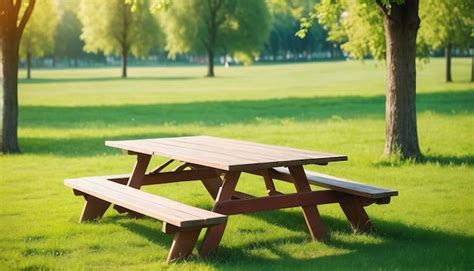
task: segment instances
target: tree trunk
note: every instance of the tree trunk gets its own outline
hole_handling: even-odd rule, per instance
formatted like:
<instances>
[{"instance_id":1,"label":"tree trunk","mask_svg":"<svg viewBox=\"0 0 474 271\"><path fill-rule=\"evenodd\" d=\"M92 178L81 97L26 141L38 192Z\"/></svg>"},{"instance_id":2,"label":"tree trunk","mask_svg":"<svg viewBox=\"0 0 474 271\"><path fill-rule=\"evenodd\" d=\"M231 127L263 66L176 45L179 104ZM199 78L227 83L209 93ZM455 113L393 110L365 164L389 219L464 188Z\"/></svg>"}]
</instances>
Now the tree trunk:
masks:
<instances>
[{"instance_id":1,"label":"tree trunk","mask_svg":"<svg viewBox=\"0 0 474 271\"><path fill-rule=\"evenodd\" d=\"M29 52L28 51L26 59L27 61L26 60L27 64L26 62L27 66L27 77L25 78L30 79L31 79L31 53Z\"/></svg>"},{"instance_id":2,"label":"tree trunk","mask_svg":"<svg viewBox=\"0 0 474 271\"><path fill-rule=\"evenodd\" d=\"M450 43L449 42L445 49L446 63L446 82L452 82L451 66L452 50L452 44Z\"/></svg>"},{"instance_id":3,"label":"tree trunk","mask_svg":"<svg viewBox=\"0 0 474 271\"><path fill-rule=\"evenodd\" d=\"M474 82L474 54L472 57L472 61L470 62L472 62L471 73L471 82Z\"/></svg>"},{"instance_id":4,"label":"tree trunk","mask_svg":"<svg viewBox=\"0 0 474 271\"><path fill-rule=\"evenodd\" d=\"M127 71L128 53L126 49L123 49L121 58L122 72L122 78L127 78Z\"/></svg>"},{"instance_id":5,"label":"tree trunk","mask_svg":"<svg viewBox=\"0 0 474 271\"><path fill-rule=\"evenodd\" d=\"M421 158L421 153L419 148L417 132L416 109L416 39L420 21L418 14L418 0L406 0L404 4L399 5L393 2L390 12L384 11L384 22L386 41L387 79L386 102L386 132L385 155L398 155L403 159L417 159Z\"/></svg>"},{"instance_id":6,"label":"tree trunk","mask_svg":"<svg viewBox=\"0 0 474 271\"><path fill-rule=\"evenodd\" d=\"M17 139L18 119L18 96L17 92L18 74L18 65L19 57L18 55L19 43L14 41L15 39L9 38L9 42L4 42L1 47L2 51L3 83L3 107L2 118L1 149L3 153L15 153L20 152Z\"/></svg>"},{"instance_id":7,"label":"tree trunk","mask_svg":"<svg viewBox=\"0 0 474 271\"><path fill-rule=\"evenodd\" d=\"M208 68L207 77L214 77L214 53L213 49L208 49Z\"/></svg>"}]
</instances>

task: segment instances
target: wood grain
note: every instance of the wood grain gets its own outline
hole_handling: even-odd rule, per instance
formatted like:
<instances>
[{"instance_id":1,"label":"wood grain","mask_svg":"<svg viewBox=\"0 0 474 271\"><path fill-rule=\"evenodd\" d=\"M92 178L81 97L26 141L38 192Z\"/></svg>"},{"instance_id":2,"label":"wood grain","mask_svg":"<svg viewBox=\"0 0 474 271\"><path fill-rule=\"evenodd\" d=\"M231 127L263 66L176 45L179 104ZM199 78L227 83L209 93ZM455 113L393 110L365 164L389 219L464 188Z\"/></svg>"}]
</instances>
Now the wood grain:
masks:
<instances>
[{"instance_id":1,"label":"wood grain","mask_svg":"<svg viewBox=\"0 0 474 271\"><path fill-rule=\"evenodd\" d=\"M311 184L350 194L368 198L373 199L380 199L398 195L398 191L356 182L341 178L323 174L321 173L305 170L306 176L310 184ZM289 170L285 168L280 167L278 168L274 168L273 170L280 174L286 175L284 176L272 175L273 178L280 179L284 179L287 181L291 181Z\"/></svg>"},{"instance_id":2,"label":"wood grain","mask_svg":"<svg viewBox=\"0 0 474 271\"><path fill-rule=\"evenodd\" d=\"M302 150L291 148L234 140L205 136L192 136L185 137L149 139L117 141L105 141L107 146L119 148L131 152L161 156L190 163L227 171L239 171L251 169L261 169L273 167L312 164L326 164L333 161L342 161L347 160L347 156L313 151Z\"/></svg>"},{"instance_id":3,"label":"wood grain","mask_svg":"<svg viewBox=\"0 0 474 271\"><path fill-rule=\"evenodd\" d=\"M100 177L87 177L89 178L71 179L64 180L66 185L76 190L81 191L86 194L110 203L116 204L127 209L164 221L179 227L192 227L213 225L227 222L227 216L179 203L175 201L151 194L123 185L116 183Z\"/></svg>"}]
</instances>

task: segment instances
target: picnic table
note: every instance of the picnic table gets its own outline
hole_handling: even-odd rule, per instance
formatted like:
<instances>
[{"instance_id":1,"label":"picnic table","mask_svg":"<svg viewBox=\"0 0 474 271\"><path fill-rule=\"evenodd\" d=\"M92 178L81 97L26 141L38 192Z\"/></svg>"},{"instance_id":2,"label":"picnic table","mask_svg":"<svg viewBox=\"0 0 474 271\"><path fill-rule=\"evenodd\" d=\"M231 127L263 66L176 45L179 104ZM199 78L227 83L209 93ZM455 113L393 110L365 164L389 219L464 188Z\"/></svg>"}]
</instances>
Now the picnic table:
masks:
<instances>
[{"instance_id":1,"label":"picnic table","mask_svg":"<svg viewBox=\"0 0 474 271\"><path fill-rule=\"evenodd\" d=\"M225 231L228 215L232 215L294 207L301 207L311 237L315 240L325 240L326 232L318 210L318 205L335 203L339 204L355 231L370 231L373 225L363 207L373 203L385 204L390 202L390 197L397 195L397 191L368 185L318 173L304 170L303 166L309 164L326 165L330 162L345 161L348 157L344 155L312 151L206 136L189 136L183 137L112 141L106 141L105 145L120 149L131 155L136 155L136 162L130 175L121 175L83 178L64 181L67 185L72 187L77 195L84 195L86 202L80 221L101 218L111 203L118 212L126 212L135 217L146 215L163 221L163 232L176 234L167 260L186 257L190 255L202 228L207 228L200 250L200 255L205 255L217 248ZM192 181L201 181L214 200L212 211L208 211L137 190L142 186L168 183ZM242 172L262 177L266 190L266 196L255 196L235 190ZM274 184L274 179L294 183L295 193L284 194L277 190ZM167 157L168 161L146 173L152 156ZM312 191L310 185L316 185L328 189ZM177 161L181 163L172 170L164 170Z\"/></svg>"}]
</instances>

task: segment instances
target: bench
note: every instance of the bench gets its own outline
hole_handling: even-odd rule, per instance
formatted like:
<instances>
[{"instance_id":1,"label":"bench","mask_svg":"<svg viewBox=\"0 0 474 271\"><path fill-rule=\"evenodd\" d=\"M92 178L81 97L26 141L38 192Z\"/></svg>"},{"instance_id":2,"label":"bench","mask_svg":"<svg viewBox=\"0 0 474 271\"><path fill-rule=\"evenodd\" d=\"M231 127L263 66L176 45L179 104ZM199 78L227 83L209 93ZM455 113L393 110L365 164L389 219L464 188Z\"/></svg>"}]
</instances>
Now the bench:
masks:
<instances>
[{"instance_id":1,"label":"bench","mask_svg":"<svg viewBox=\"0 0 474 271\"><path fill-rule=\"evenodd\" d=\"M388 204L392 196L398 196L398 191L365 184L316 172L305 170L306 176L310 184L341 192L353 196L349 197L345 197L339 203L349 221L350 221L352 229L356 232L363 231L373 231L373 226L367 214L363 208L373 203L380 204ZM284 167L277 167L272 169L272 177L282 180L292 182L292 178L288 169Z\"/></svg>"},{"instance_id":2,"label":"bench","mask_svg":"<svg viewBox=\"0 0 474 271\"><path fill-rule=\"evenodd\" d=\"M178 259L183 259L188 257L192 252L200 233L200 229L225 224L227 220L227 216L194 207L136 189L111 181L105 177L85 177L76 179L65 179L65 185L71 187L76 195L81 195L85 197L86 201L80 220L82 222L101 218L110 205L113 204L134 212L163 221L163 232L175 234L167 259L168 262Z\"/></svg>"}]
</instances>

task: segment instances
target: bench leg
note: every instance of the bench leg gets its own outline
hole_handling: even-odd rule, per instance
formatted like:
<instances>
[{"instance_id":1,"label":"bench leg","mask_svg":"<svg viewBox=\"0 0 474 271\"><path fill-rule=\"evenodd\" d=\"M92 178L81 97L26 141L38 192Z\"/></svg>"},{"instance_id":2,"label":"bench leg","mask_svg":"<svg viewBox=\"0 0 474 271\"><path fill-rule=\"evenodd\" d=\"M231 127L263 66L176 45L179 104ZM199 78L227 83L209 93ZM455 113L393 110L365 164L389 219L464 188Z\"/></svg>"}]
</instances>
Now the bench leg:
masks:
<instances>
[{"instance_id":1,"label":"bench leg","mask_svg":"<svg viewBox=\"0 0 474 271\"><path fill-rule=\"evenodd\" d=\"M350 197L344 200L339 203L343 211L350 223L354 233L365 232L369 232L373 231L373 226L364 208L363 202L356 197Z\"/></svg>"},{"instance_id":2,"label":"bench leg","mask_svg":"<svg viewBox=\"0 0 474 271\"><path fill-rule=\"evenodd\" d=\"M217 249L221 241L226 227L226 223L221 224L217 225L207 228L200 250L199 254L204 257L211 253Z\"/></svg>"},{"instance_id":3,"label":"bench leg","mask_svg":"<svg viewBox=\"0 0 474 271\"><path fill-rule=\"evenodd\" d=\"M195 246L197 240L199 236L201 229L185 231L178 231L175 233L173 241L167 258L167 262L171 262L180 259L184 259L188 258L191 254Z\"/></svg>"},{"instance_id":4,"label":"bench leg","mask_svg":"<svg viewBox=\"0 0 474 271\"><path fill-rule=\"evenodd\" d=\"M84 195L86 202L83 209L80 219L80 222L91 221L89 220L99 219L102 217L110 205L110 203L89 195Z\"/></svg>"}]
</instances>

